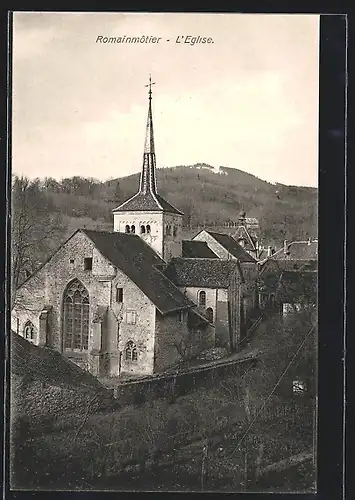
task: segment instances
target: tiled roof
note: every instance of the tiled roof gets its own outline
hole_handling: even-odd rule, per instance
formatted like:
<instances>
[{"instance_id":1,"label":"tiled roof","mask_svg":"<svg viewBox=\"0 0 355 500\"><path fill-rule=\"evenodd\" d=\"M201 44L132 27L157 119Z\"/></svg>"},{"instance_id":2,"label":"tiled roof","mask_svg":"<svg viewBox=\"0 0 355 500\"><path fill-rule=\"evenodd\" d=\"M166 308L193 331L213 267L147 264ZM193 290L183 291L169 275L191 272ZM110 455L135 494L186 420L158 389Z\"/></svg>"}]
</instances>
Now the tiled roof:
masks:
<instances>
[{"instance_id":1,"label":"tiled roof","mask_svg":"<svg viewBox=\"0 0 355 500\"><path fill-rule=\"evenodd\" d=\"M256 262L256 260L245 251L237 242L233 237L227 234L220 233L208 231L205 231L209 234L232 255L237 258L241 262Z\"/></svg>"},{"instance_id":2,"label":"tiled roof","mask_svg":"<svg viewBox=\"0 0 355 500\"><path fill-rule=\"evenodd\" d=\"M237 269L239 270L238 262L233 260L211 259L196 259L176 258L171 260L164 272L166 276L178 286L191 286L211 288L228 288L231 276Z\"/></svg>"},{"instance_id":3,"label":"tiled roof","mask_svg":"<svg viewBox=\"0 0 355 500\"><path fill-rule=\"evenodd\" d=\"M208 247L207 243L203 241L199 241L183 240L182 243L182 256L188 258L218 258L218 256Z\"/></svg>"},{"instance_id":4,"label":"tiled roof","mask_svg":"<svg viewBox=\"0 0 355 500\"><path fill-rule=\"evenodd\" d=\"M160 211L183 215L183 213L174 207L163 198L163 197L156 193L154 196L149 192L144 194L139 192L121 205L113 210L113 212L128 211Z\"/></svg>"},{"instance_id":5,"label":"tiled roof","mask_svg":"<svg viewBox=\"0 0 355 500\"><path fill-rule=\"evenodd\" d=\"M114 233L86 230L80 230L89 237L103 256L107 258L112 264L123 271L142 291L153 303L162 314L177 310L195 306L195 304L190 300L159 270L155 266L164 264L164 261L156 254L152 248L148 245L137 235L114 232Z\"/></svg>"},{"instance_id":6,"label":"tiled roof","mask_svg":"<svg viewBox=\"0 0 355 500\"><path fill-rule=\"evenodd\" d=\"M247 242L245 247L243 248L246 248L250 250L256 250L256 241L254 237L253 237L245 226L240 226L237 230L234 236L234 238L238 243L238 239L243 239Z\"/></svg>"},{"instance_id":7,"label":"tiled roof","mask_svg":"<svg viewBox=\"0 0 355 500\"><path fill-rule=\"evenodd\" d=\"M317 294L317 272L307 272L287 271L283 271L278 286L278 293L282 300L286 302L291 302L304 297L307 299L315 299Z\"/></svg>"},{"instance_id":8,"label":"tiled roof","mask_svg":"<svg viewBox=\"0 0 355 500\"><path fill-rule=\"evenodd\" d=\"M58 352L51 349L39 347L31 343L16 333L12 331L10 355L11 363L11 373L27 379L32 376L53 385L61 385L74 386L77 388L88 388L105 390L94 376L88 372L80 368L75 364L67 360Z\"/></svg>"},{"instance_id":9,"label":"tiled roof","mask_svg":"<svg viewBox=\"0 0 355 500\"><path fill-rule=\"evenodd\" d=\"M318 241L292 241L287 246L287 253L285 253L283 248L279 249L278 251L273 254L272 258L279 260L318 260Z\"/></svg>"}]
</instances>

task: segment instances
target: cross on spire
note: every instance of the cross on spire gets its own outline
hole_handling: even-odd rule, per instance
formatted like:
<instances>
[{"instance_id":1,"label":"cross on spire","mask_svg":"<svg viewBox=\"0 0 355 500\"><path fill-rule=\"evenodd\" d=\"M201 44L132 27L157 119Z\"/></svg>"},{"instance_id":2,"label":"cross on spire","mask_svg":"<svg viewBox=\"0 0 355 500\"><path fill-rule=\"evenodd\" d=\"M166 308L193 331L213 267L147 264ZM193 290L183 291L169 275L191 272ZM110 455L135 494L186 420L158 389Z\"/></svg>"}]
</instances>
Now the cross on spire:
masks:
<instances>
[{"instance_id":1,"label":"cross on spire","mask_svg":"<svg viewBox=\"0 0 355 500\"><path fill-rule=\"evenodd\" d=\"M149 84L147 85L145 85L145 87L149 87L148 96L149 94L149 100L153 99L152 98L152 92L151 88L155 83L156 82L152 82L151 78L151 74L149 74Z\"/></svg>"}]
</instances>

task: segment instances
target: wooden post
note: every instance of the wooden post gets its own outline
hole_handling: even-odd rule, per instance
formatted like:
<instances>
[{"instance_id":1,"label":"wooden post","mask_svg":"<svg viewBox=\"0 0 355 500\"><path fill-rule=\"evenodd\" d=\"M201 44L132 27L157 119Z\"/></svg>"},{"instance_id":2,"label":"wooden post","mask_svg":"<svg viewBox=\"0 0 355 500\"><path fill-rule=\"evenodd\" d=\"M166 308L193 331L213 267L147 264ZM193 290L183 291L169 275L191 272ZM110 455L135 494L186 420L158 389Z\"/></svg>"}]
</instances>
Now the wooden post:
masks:
<instances>
[{"instance_id":1,"label":"wooden post","mask_svg":"<svg viewBox=\"0 0 355 500\"><path fill-rule=\"evenodd\" d=\"M208 445L208 440L206 440L202 450L202 455L201 474L201 490L204 491L205 483L205 479L207 468Z\"/></svg>"},{"instance_id":2,"label":"wooden post","mask_svg":"<svg viewBox=\"0 0 355 500\"><path fill-rule=\"evenodd\" d=\"M248 469L247 454L247 450L245 450L244 457L244 491L247 491L248 485Z\"/></svg>"},{"instance_id":3,"label":"wooden post","mask_svg":"<svg viewBox=\"0 0 355 500\"><path fill-rule=\"evenodd\" d=\"M256 462L255 477L255 481L257 482L260 476L261 469L263 456L264 449L264 445L265 444L261 443L259 445L258 457L257 455Z\"/></svg>"}]
</instances>

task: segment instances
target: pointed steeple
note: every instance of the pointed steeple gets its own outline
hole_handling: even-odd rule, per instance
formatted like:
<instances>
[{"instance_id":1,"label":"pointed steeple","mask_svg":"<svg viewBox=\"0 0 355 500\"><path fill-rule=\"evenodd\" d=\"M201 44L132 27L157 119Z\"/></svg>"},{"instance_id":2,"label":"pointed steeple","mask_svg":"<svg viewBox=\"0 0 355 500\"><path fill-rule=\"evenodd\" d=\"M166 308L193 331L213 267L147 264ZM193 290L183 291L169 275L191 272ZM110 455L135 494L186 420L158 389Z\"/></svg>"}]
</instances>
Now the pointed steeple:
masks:
<instances>
[{"instance_id":1,"label":"pointed steeple","mask_svg":"<svg viewBox=\"0 0 355 500\"><path fill-rule=\"evenodd\" d=\"M149 84L145 87L149 87L148 96L149 96L148 113L146 128L146 132L143 159L143 164L140 179L139 192L145 194L150 193L154 195L157 195L156 172L156 162L154 138L153 120L152 111L152 92L151 87L156 83L151 81L151 74L149 77Z\"/></svg>"},{"instance_id":2,"label":"pointed steeple","mask_svg":"<svg viewBox=\"0 0 355 500\"><path fill-rule=\"evenodd\" d=\"M159 195L157 190L156 169L156 161L153 124L152 103L152 85L156 84L152 81L151 76L149 76L149 83L144 87L148 87L148 113L146 127L146 133L144 146L142 170L141 171L139 185L137 193L112 211L115 212L140 211L149 212L154 211L165 212L174 214L183 215L179 210L166 201L163 197Z\"/></svg>"}]
</instances>

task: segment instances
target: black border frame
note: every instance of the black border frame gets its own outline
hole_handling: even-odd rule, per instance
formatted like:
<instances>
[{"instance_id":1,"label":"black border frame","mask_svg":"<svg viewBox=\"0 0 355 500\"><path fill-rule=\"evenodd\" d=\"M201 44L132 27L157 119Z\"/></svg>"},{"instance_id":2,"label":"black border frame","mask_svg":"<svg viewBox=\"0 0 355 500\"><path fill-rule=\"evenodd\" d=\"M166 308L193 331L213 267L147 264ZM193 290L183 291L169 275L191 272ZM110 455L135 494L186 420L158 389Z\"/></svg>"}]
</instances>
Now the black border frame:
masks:
<instances>
[{"instance_id":1,"label":"black border frame","mask_svg":"<svg viewBox=\"0 0 355 500\"><path fill-rule=\"evenodd\" d=\"M347 15L334 8L321 16L320 35L319 150L319 238L321 243L319 261L319 383L318 460L318 492L314 494L296 494L298 499L315 498L334 500L345 498L344 487L345 474L344 455L344 396L344 351L345 345L344 306L345 294L344 284L346 201L346 152L345 147L346 131L347 51ZM19 500L48 498L100 498L104 495L112 498L125 497L128 492L83 492L9 491L8 472L4 467L8 461L8 433L3 435L6 448L2 469L5 498ZM10 196L11 174L4 167L1 171L1 200L6 213L1 219L1 229L7 246L3 246L5 254L0 261L2 281L1 314L9 305L9 287L4 287L5 280L9 273L9 238L10 234L8 205ZM261 8L248 6L237 10L215 9L168 8L166 12L200 12L297 13L321 13L311 7L300 9L279 9L271 5ZM13 11L29 10L46 11L135 11L158 12L162 10L153 8L139 9L122 5L118 8L83 9L62 5L58 8L38 5L31 8L11 6ZM4 11L3 22L2 54L4 54L3 88L9 92L7 66L11 64L11 53L8 61L8 45L11 46L11 31L7 39L8 11ZM10 124L11 106L4 94L3 106L5 135ZM3 158L9 160L12 135L8 135L6 144L3 135L0 145L4 154ZM6 333L1 338L1 352L7 360L10 353ZM275 494L251 494L247 496L267 498ZM209 497L219 498L228 495L223 493L209 493ZM295 494L279 493L279 498L294 498ZM141 495L154 497L155 493L128 493L128 495ZM1 395L8 397L9 391L7 382ZM8 362L5 366L5 382L9 380ZM5 325L5 332L9 331L8 316ZM177 493L163 493L169 497ZM6 415L9 409L7 397ZM227 496L240 496L236 493ZM2 423L8 423L6 417Z\"/></svg>"}]
</instances>

